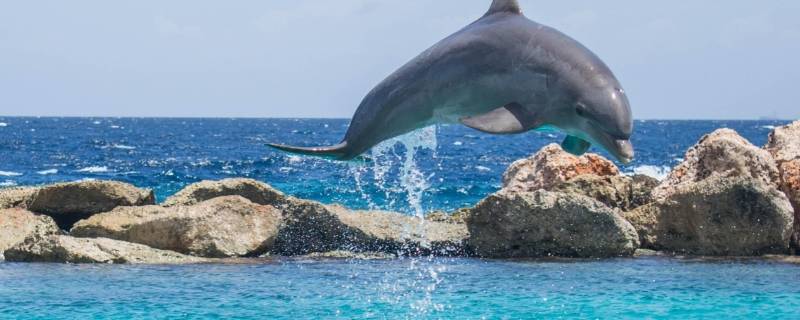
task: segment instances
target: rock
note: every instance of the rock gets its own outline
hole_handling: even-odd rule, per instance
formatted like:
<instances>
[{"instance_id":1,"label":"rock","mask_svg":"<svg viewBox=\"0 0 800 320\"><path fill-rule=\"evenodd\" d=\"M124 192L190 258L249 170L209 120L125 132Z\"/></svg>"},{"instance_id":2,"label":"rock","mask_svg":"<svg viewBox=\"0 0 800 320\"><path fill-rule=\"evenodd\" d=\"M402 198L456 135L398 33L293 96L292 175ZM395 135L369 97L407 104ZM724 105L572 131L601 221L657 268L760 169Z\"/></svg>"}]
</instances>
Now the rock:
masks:
<instances>
[{"instance_id":1,"label":"rock","mask_svg":"<svg viewBox=\"0 0 800 320\"><path fill-rule=\"evenodd\" d=\"M229 257L256 256L271 249L277 235L281 222L281 212L274 207L255 204L240 196L228 196L216 198L190 206L163 207L159 206L127 207L119 207L110 212L95 215L74 225L71 231L72 235L80 237L101 237L142 244L159 249L169 250L201 257Z\"/></svg>"},{"instance_id":2,"label":"rock","mask_svg":"<svg viewBox=\"0 0 800 320\"><path fill-rule=\"evenodd\" d=\"M15 208L27 208L37 190L36 188L22 187L17 187L13 188L0 188L0 209Z\"/></svg>"},{"instance_id":3,"label":"rock","mask_svg":"<svg viewBox=\"0 0 800 320\"><path fill-rule=\"evenodd\" d=\"M398 256L392 254L380 252L357 252L343 251L339 250L337 251L333 251L321 253L313 253L300 257L303 258L319 260L387 260L394 259Z\"/></svg>"},{"instance_id":4,"label":"rock","mask_svg":"<svg viewBox=\"0 0 800 320\"><path fill-rule=\"evenodd\" d=\"M13 262L41 262L64 263L111 263L122 264L126 263L137 264L180 264L206 262L200 258L192 257L169 251L154 249L143 245L102 238L91 239L87 238L78 238L62 235L52 235L44 237L32 237L6 251L6 260Z\"/></svg>"},{"instance_id":5,"label":"rock","mask_svg":"<svg viewBox=\"0 0 800 320\"><path fill-rule=\"evenodd\" d=\"M77 221L97 213L109 211L119 206L136 206L154 204L154 195L151 190L141 189L126 183L111 181L84 181L78 182L56 184L42 187L34 194L28 209L34 212L50 215L62 229L67 230Z\"/></svg>"},{"instance_id":6,"label":"rock","mask_svg":"<svg viewBox=\"0 0 800 320\"><path fill-rule=\"evenodd\" d=\"M714 176L729 178L745 177L766 184L775 184L779 176L777 168L771 155L766 151L751 144L731 129L720 129L705 136L694 146L687 151L683 162L673 169L666 179L659 184L653 191L653 197L657 199L663 199L676 192L682 186L693 184Z\"/></svg>"},{"instance_id":7,"label":"rock","mask_svg":"<svg viewBox=\"0 0 800 320\"><path fill-rule=\"evenodd\" d=\"M236 195L243 197L257 204L268 205L276 205L285 201L287 196L265 183L251 179L237 178L235 179L226 179L218 181L203 181L189 185L174 195L165 200L162 204L164 206L187 205L191 205L218 197Z\"/></svg>"},{"instance_id":8,"label":"rock","mask_svg":"<svg viewBox=\"0 0 800 320\"><path fill-rule=\"evenodd\" d=\"M326 206L315 202L291 198L283 208L284 216L284 226L275 244L274 254L289 255L304 255L315 252L325 252L341 250L355 252L380 252L404 255L459 255L465 253L464 242L468 235L466 228L463 224L455 224L426 221L422 219L391 212L375 211L352 211L336 206Z\"/></svg>"},{"instance_id":9,"label":"rock","mask_svg":"<svg viewBox=\"0 0 800 320\"><path fill-rule=\"evenodd\" d=\"M791 205L784 195L772 185L748 178L731 178L716 176L697 183L685 184L673 190L667 197L624 214L637 230L644 248L696 255L721 256L745 256L787 252L792 228L793 216Z\"/></svg>"},{"instance_id":10,"label":"rock","mask_svg":"<svg viewBox=\"0 0 800 320\"><path fill-rule=\"evenodd\" d=\"M800 249L800 121L796 121L789 125L777 128L770 134L767 145L764 147L772 155L776 162L780 175L779 181L781 190L788 196L794 208L795 216L795 220L794 233L792 243L795 249Z\"/></svg>"},{"instance_id":11,"label":"rock","mask_svg":"<svg viewBox=\"0 0 800 320\"><path fill-rule=\"evenodd\" d=\"M591 174L581 175L555 186L552 190L570 194L578 194L590 197L603 203L610 207L619 209L623 211L628 211L640 206L650 203L652 201L651 192L659 183L657 179L643 175L627 176L599 176Z\"/></svg>"},{"instance_id":12,"label":"rock","mask_svg":"<svg viewBox=\"0 0 800 320\"><path fill-rule=\"evenodd\" d=\"M611 257L632 255L639 245L638 237L633 227L614 210L593 199L579 195L540 190L521 193L503 191L489 196L472 209L466 221L470 234L469 244L479 256L494 258L520 258L553 256L564 257Z\"/></svg>"},{"instance_id":13,"label":"rock","mask_svg":"<svg viewBox=\"0 0 800 320\"><path fill-rule=\"evenodd\" d=\"M465 223L466 212L468 214L468 209L464 208L465 209L460 209L450 213L448 213L441 211L437 211L429 213L425 217L426 220L434 222L439 222L461 224Z\"/></svg>"},{"instance_id":14,"label":"rock","mask_svg":"<svg viewBox=\"0 0 800 320\"><path fill-rule=\"evenodd\" d=\"M43 215L38 215L23 209L16 209L8 209L0 210L0 260L2 260L4 251L8 249L30 237L42 237L53 234L57 234L61 231L51 217Z\"/></svg>"},{"instance_id":15,"label":"rock","mask_svg":"<svg viewBox=\"0 0 800 320\"><path fill-rule=\"evenodd\" d=\"M599 176L614 176L619 175L619 170L612 162L599 155L590 153L578 157L563 151L559 145L552 144L545 147L531 157L513 162L503 175L503 188L510 191L519 192L535 191L539 189L549 190L554 186L577 176L585 174L591 174Z\"/></svg>"}]
</instances>

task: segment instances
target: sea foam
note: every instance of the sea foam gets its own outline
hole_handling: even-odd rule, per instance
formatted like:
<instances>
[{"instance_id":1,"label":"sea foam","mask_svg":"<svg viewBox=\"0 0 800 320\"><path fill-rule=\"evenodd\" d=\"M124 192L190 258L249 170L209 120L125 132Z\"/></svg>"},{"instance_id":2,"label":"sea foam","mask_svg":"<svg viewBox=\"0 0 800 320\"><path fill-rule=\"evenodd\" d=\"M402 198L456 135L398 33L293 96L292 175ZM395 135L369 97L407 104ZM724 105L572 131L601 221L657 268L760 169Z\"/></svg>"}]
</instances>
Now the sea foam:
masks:
<instances>
[{"instance_id":1,"label":"sea foam","mask_svg":"<svg viewBox=\"0 0 800 320\"><path fill-rule=\"evenodd\" d=\"M57 174L58 172L58 170L56 169L48 169L46 170L38 171L37 174L42 175L48 175Z\"/></svg>"},{"instance_id":2,"label":"sea foam","mask_svg":"<svg viewBox=\"0 0 800 320\"><path fill-rule=\"evenodd\" d=\"M92 166L90 167L82 168L78 170L77 171L77 172L86 173L103 173L111 171L105 166Z\"/></svg>"},{"instance_id":3,"label":"sea foam","mask_svg":"<svg viewBox=\"0 0 800 320\"><path fill-rule=\"evenodd\" d=\"M659 180L663 180L668 176L672 169L668 166L643 165L633 168L633 174L637 174L649 176L655 178Z\"/></svg>"},{"instance_id":4,"label":"sea foam","mask_svg":"<svg viewBox=\"0 0 800 320\"><path fill-rule=\"evenodd\" d=\"M17 176L21 176L22 174L20 173L8 171L0 171L0 176L12 177Z\"/></svg>"}]
</instances>

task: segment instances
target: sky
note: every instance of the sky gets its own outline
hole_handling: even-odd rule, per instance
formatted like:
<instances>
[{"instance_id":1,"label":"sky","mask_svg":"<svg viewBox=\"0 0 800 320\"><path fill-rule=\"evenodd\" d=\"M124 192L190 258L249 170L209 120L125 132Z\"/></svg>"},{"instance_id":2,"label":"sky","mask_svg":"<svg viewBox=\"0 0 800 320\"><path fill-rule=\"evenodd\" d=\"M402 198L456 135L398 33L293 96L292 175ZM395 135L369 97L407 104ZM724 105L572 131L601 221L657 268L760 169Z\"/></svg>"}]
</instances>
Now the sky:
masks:
<instances>
[{"instance_id":1,"label":"sky","mask_svg":"<svg viewBox=\"0 0 800 320\"><path fill-rule=\"evenodd\" d=\"M367 92L397 68L433 44L481 16L489 7L490 0L364 0L224 1L188 0L88 1L0 0L0 115L51 116L220 117L304 117L349 118ZM711 119L800 118L800 1L707 0L703 1L579 0L568 1L520 0L525 14L533 20L554 27L585 44L610 66L629 94L635 119Z\"/></svg>"}]
</instances>

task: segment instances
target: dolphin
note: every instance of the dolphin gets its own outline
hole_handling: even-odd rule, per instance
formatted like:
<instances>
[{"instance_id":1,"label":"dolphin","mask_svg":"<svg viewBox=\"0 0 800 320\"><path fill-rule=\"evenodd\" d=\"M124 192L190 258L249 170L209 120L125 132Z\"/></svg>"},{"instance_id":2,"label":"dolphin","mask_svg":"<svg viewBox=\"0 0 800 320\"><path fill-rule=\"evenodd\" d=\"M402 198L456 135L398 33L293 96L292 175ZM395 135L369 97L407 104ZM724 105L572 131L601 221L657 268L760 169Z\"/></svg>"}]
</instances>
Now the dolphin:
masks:
<instances>
[{"instance_id":1,"label":"dolphin","mask_svg":"<svg viewBox=\"0 0 800 320\"><path fill-rule=\"evenodd\" d=\"M274 148L292 153L317 156L338 160L351 160L383 141L436 123L460 123L468 127L491 134L515 134L533 130L560 130L568 134L561 147L574 155L584 154L593 143L601 146L623 163L631 162L635 154L630 139L633 130L632 113L625 91L610 69L595 54L575 40L554 29L532 21L524 16L517 0L494 0L487 13L477 20L431 47L390 75L367 94L359 106L341 143L325 147L304 147L270 144Z\"/></svg>"}]
</instances>

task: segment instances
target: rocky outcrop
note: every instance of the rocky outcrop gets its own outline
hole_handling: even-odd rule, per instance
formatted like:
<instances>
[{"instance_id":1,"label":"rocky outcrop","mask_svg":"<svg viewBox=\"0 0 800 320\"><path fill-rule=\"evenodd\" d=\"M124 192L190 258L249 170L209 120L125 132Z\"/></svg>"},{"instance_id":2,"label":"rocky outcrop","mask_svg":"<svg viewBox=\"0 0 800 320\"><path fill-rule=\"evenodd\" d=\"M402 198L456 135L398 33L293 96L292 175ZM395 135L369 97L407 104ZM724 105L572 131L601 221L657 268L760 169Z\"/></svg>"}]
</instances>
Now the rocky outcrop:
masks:
<instances>
[{"instance_id":1,"label":"rocky outcrop","mask_svg":"<svg viewBox=\"0 0 800 320\"><path fill-rule=\"evenodd\" d=\"M372 211L352 211L336 206L326 206L315 202L291 198L283 208L284 216L284 225L276 242L273 253L281 255L304 255L316 252L327 252L340 250L354 252L381 252L405 255L435 254L440 255L457 255L465 253L464 242L468 235L466 228L463 224L454 224L429 221L392 212Z\"/></svg>"},{"instance_id":2,"label":"rocky outcrop","mask_svg":"<svg viewBox=\"0 0 800 320\"><path fill-rule=\"evenodd\" d=\"M796 121L789 125L777 128L771 132L765 149L772 155L775 160L780 173L780 188L789 198L795 210L795 220L794 233L792 242L795 249L800 249L800 121Z\"/></svg>"},{"instance_id":3,"label":"rocky outcrop","mask_svg":"<svg viewBox=\"0 0 800 320\"><path fill-rule=\"evenodd\" d=\"M329 251L331 252L317 253L313 253L299 257L302 258L316 260L387 260L396 258L397 256L393 254L381 252L361 252L339 251Z\"/></svg>"},{"instance_id":4,"label":"rocky outcrop","mask_svg":"<svg viewBox=\"0 0 800 320\"><path fill-rule=\"evenodd\" d=\"M729 178L721 176L716 176L697 183L685 184L671 190L667 197L625 213L625 217L635 226L644 248L696 255L720 256L724 255L745 256L787 252L792 228L793 216L791 205L784 195L771 184L747 178Z\"/></svg>"},{"instance_id":5,"label":"rocky outcrop","mask_svg":"<svg viewBox=\"0 0 800 320\"><path fill-rule=\"evenodd\" d=\"M159 249L169 250L201 257L229 257L256 256L271 249L281 224L281 212L274 207L255 204L239 196L227 196L213 199L189 206L163 207L159 206L119 207L110 212L95 215L74 225L71 231L72 235L80 237L102 237L142 244Z\"/></svg>"},{"instance_id":6,"label":"rocky outcrop","mask_svg":"<svg viewBox=\"0 0 800 320\"><path fill-rule=\"evenodd\" d=\"M654 178L642 175L626 176L600 176L589 174L575 177L567 181L553 187L552 191L556 191L571 194L577 194L587 196L603 203L610 207L619 209L623 211L628 211L638 207L652 202L651 191L660 183Z\"/></svg>"},{"instance_id":7,"label":"rocky outcrop","mask_svg":"<svg viewBox=\"0 0 800 320\"><path fill-rule=\"evenodd\" d=\"M77 221L97 213L109 211L119 206L134 206L154 204L154 195L151 190L141 189L126 183L111 181L81 181L83 182L63 183L40 187L33 196L27 208L31 211L46 214L52 217L61 228L68 229Z\"/></svg>"},{"instance_id":8,"label":"rocky outcrop","mask_svg":"<svg viewBox=\"0 0 800 320\"><path fill-rule=\"evenodd\" d=\"M54 221L50 217L42 215L38 215L23 209L8 209L0 210L0 260L2 260L4 251L8 249L30 237L42 237L61 232Z\"/></svg>"},{"instance_id":9,"label":"rocky outcrop","mask_svg":"<svg viewBox=\"0 0 800 320\"><path fill-rule=\"evenodd\" d=\"M659 184L653 191L654 198L663 199L676 192L681 187L700 182L713 176L725 178L745 178L768 185L778 180L778 170L771 155L766 151L751 144L731 129L720 129L705 136L694 146L686 152L683 162L673 169L666 179Z\"/></svg>"},{"instance_id":10,"label":"rocky outcrop","mask_svg":"<svg viewBox=\"0 0 800 320\"><path fill-rule=\"evenodd\" d=\"M466 221L470 234L469 244L479 256L495 258L517 258L554 256L565 257L611 257L632 255L639 245L638 237L633 227L614 210L595 200L579 195L540 190L532 192L500 192L489 196L472 209Z\"/></svg>"},{"instance_id":11,"label":"rocky outcrop","mask_svg":"<svg viewBox=\"0 0 800 320\"><path fill-rule=\"evenodd\" d=\"M251 179L238 178L234 179L226 179L218 181L203 181L189 185L174 195L165 200L162 205L166 206L185 205L192 205L218 197L225 196L237 195L245 198L256 204L269 205L276 205L284 202L287 198L284 194L265 183Z\"/></svg>"},{"instance_id":12,"label":"rocky outcrop","mask_svg":"<svg viewBox=\"0 0 800 320\"><path fill-rule=\"evenodd\" d=\"M15 208L27 208L34 196L37 190L36 188L25 187L23 188L0 188L0 209Z\"/></svg>"},{"instance_id":13,"label":"rocky outcrop","mask_svg":"<svg viewBox=\"0 0 800 320\"><path fill-rule=\"evenodd\" d=\"M109 263L122 264L126 263L135 264L174 264L197 263L207 261L200 258L192 257L169 251L154 249L143 245L102 238L78 238L62 235L53 235L42 237L32 237L6 251L6 260L13 262L41 262L64 263Z\"/></svg>"},{"instance_id":14,"label":"rocky outcrop","mask_svg":"<svg viewBox=\"0 0 800 320\"><path fill-rule=\"evenodd\" d=\"M610 161L599 155L590 153L578 157L563 151L559 145L552 144L545 147L531 157L513 162L503 175L503 189L515 192L535 191L541 189L548 190L557 185L580 175L589 174L600 176L616 176L620 174L618 168Z\"/></svg>"}]
</instances>

